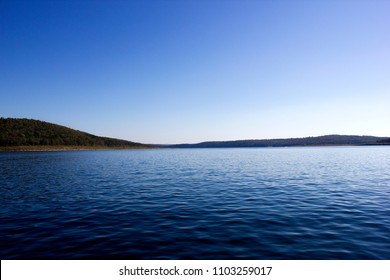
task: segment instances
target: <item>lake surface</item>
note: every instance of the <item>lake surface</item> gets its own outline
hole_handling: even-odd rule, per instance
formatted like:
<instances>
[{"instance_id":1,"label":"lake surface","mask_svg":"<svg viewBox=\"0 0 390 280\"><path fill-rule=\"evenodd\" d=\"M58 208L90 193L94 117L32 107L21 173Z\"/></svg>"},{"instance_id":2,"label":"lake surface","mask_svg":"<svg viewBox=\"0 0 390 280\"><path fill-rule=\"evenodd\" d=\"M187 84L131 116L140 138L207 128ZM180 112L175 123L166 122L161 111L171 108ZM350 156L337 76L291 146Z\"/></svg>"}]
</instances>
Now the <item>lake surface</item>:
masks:
<instances>
[{"instance_id":1,"label":"lake surface","mask_svg":"<svg viewBox=\"0 0 390 280\"><path fill-rule=\"evenodd\" d=\"M0 249L1 259L390 259L390 147L314 147L310 148L182 149L137 150L115 151L39 152L0 153L0 228L1 238Z\"/></svg>"}]
</instances>

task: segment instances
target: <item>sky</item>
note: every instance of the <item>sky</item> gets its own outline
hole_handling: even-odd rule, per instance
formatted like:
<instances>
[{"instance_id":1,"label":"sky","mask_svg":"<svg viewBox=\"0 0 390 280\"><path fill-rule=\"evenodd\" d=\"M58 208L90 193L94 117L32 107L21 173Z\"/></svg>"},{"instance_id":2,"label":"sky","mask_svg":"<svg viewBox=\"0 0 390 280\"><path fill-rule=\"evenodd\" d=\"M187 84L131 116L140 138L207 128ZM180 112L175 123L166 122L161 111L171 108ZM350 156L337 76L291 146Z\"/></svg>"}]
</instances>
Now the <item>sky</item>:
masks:
<instances>
[{"instance_id":1,"label":"sky","mask_svg":"<svg viewBox=\"0 0 390 280\"><path fill-rule=\"evenodd\" d=\"M51 122L98 135L145 143L166 144L226 140L304 137L331 134L390 136L390 0L330 0L320 1L244 0L132 1L66 0L62 1L0 0L0 117L29 118Z\"/></svg>"}]
</instances>

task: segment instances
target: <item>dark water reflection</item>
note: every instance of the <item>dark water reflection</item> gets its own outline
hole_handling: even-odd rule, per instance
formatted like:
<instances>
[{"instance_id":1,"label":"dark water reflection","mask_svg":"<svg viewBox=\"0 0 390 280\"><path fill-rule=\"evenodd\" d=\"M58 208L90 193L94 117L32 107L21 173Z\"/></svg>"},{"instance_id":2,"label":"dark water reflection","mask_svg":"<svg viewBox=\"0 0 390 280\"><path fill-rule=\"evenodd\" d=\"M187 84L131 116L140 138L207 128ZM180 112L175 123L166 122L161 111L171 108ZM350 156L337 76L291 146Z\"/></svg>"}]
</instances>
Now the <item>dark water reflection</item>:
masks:
<instances>
[{"instance_id":1,"label":"dark water reflection","mask_svg":"<svg viewBox=\"0 0 390 280\"><path fill-rule=\"evenodd\" d=\"M112 151L0 153L0 202L1 259L390 259L390 147L327 147L323 148L219 149L196 149Z\"/></svg>"}]
</instances>

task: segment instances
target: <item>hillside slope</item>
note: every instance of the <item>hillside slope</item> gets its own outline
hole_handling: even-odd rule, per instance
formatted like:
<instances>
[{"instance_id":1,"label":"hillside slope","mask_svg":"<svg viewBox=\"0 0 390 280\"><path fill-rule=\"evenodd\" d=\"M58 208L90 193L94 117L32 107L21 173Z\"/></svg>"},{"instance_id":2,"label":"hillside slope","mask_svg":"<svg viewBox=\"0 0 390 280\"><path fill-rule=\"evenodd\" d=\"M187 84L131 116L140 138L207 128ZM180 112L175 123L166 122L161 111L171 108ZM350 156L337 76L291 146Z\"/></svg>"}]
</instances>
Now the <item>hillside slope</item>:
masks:
<instances>
[{"instance_id":1,"label":"hillside slope","mask_svg":"<svg viewBox=\"0 0 390 280\"><path fill-rule=\"evenodd\" d=\"M129 141L97 136L62 126L42 121L29 119L0 118L0 147L34 146L49 146L53 147L64 146L96 147L103 148L135 148L150 147L146 145Z\"/></svg>"},{"instance_id":2,"label":"hillside slope","mask_svg":"<svg viewBox=\"0 0 390 280\"><path fill-rule=\"evenodd\" d=\"M315 146L338 145L383 145L388 144L388 137L363 136L343 135L325 135L325 136L297 138L275 139L248 140L226 141L213 141L194 144L186 144L172 145L169 147L178 148L204 148L249 147L282 147L305 146Z\"/></svg>"}]
</instances>

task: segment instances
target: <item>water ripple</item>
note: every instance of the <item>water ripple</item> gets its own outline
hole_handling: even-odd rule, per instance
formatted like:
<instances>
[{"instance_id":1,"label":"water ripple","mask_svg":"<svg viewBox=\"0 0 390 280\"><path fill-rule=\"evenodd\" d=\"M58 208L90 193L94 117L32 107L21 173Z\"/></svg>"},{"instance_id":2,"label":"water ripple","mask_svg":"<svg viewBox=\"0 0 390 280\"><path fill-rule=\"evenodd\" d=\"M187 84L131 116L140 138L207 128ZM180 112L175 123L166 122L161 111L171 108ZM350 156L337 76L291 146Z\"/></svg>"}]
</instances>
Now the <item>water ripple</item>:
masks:
<instances>
[{"instance_id":1,"label":"water ripple","mask_svg":"<svg viewBox=\"0 0 390 280\"><path fill-rule=\"evenodd\" d=\"M0 251L2 259L390 259L390 147L362 147L326 148L259 149L203 149L124 151L93 151L37 153L0 153L0 199L1 237Z\"/></svg>"}]
</instances>

